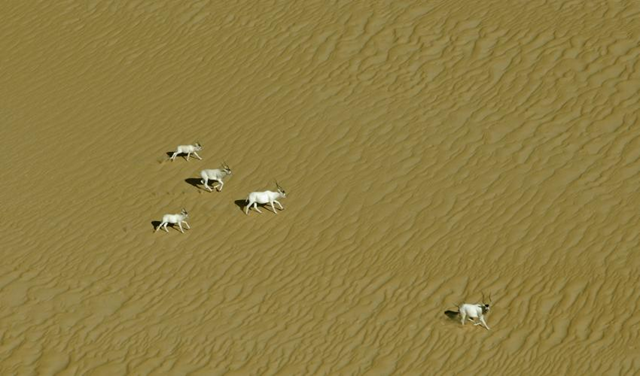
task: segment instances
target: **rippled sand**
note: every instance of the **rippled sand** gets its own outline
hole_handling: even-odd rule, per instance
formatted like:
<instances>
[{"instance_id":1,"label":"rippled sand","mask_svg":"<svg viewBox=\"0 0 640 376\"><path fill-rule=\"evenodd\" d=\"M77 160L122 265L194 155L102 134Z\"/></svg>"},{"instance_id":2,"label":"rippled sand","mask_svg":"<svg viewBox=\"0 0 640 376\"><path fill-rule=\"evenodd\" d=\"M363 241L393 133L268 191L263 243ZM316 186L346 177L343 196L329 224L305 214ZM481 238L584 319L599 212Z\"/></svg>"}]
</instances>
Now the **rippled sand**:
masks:
<instances>
[{"instance_id":1,"label":"rippled sand","mask_svg":"<svg viewBox=\"0 0 640 376\"><path fill-rule=\"evenodd\" d=\"M481 375L633 375L640 371L639 269L640 100L640 4L636 1L259 1L157 1L9 1L0 3L0 208L3 215L0 273L0 375L391 375L454 375L472 370ZM492 294L495 305L487 318L491 331L450 320L442 313L457 303L480 301L482 292ZM288 192L283 212L243 215L240 202L253 190L273 189L275 178ZM235 171L221 192L208 193L194 182L202 168L217 168L224 159ZM192 230L153 233L153 222L184 207L190 210ZM204 161L166 158L177 145L200 141Z\"/></svg>"}]
</instances>

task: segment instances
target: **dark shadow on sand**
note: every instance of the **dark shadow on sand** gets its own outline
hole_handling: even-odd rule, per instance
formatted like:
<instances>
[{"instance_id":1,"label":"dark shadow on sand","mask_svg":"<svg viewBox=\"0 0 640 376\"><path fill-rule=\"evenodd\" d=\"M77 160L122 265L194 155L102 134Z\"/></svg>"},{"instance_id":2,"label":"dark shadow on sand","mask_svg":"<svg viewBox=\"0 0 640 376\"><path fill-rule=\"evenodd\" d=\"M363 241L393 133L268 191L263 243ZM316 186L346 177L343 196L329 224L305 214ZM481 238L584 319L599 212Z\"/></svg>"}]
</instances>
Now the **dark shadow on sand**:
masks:
<instances>
[{"instance_id":1,"label":"dark shadow on sand","mask_svg":"<svg viewBox=\"0 0 640 376\"><path fill-rule=\"evenodd\" d=\"M240 210L244 213L244 211L245 207L248 203L246 199L242 199L238 200L235 200L234 203L238 206ZM272 209L270 205L271 204L258 204L259 209L264 212L265 211L273 213ZM251 213L251 211L255 211L255 208L249 209L249 213ZM277 206L276 204L276 211L282 211Z\"/></svg>"},{"instance_id":2,"label":"dark shadow on sand","mask_svg":"<svg viewBox=\"0 0 640 376\"><path fill-rule=\"evenodd\" d=\"M246 206L247 202L245 199L234 200L235 205L244 213L244 207Z\"/></svg>"},{"instance_id":3,"label":"dark shadow on sand","mask_svg":"<svg viewBox=\"0 0 640 376\"><path fill-rule=\"evenodd\" d=\"M201 179L197 178L189 178L185 179L185 182L199 189L206 191L207 190L200 186L201 184Z\"/></svg>"},{"instance_id":4,"label":"dark shadow on sand","mask_svg":"<svg viewBox=\"0 0 640 376\"><path fill-rule=\"evenodd\" d=\"M157 227L158 226L160 225L161 221L152 221L151 223L153 227L154 230L154 232Z\"/></svg>"},{"instance_id":5,"label":"dark shadow on sand","mask_svg":"<svg viewBox=\"0 0 640 376\"><path fill-rule=\"evenodd\" d=\"M448 310L443 313L450 319L453 320L459 320L459 312L450 310Z\"/></svg>"},{"instance_id":6,"label":"dark shadow on sand","mask_svg":"<svg viewBox=\"0 0 640 376\"><path fill-rule=\"evenodd\" d=\"M174 229L179 232L179 229L178 225L173 224L169 223L167 227L167 230L172 229ZM154 229L154 233L156 231L157 225L158 227L161 223L161 221L152 221L151 223ZM158 229L158 231L166 232L164 230L164 229ZM187 229L185 226L185 230L187 230ZM167 232L172 232L170 231L169 231Z\"/></svg>"},{"instance_id":7,"label":"dark shadow on sand","mask_svg":"<svg viewBox=\"0 0 640 376\"><path fill-rule=\"evenodd\" d=\"M178 157L182 157L186 162L187 154L188 153L181 153L176 156L176 160ZM169 160L173 155L174 151L168 151L170 152L166 152L166 156L167 155ZM193 154L192 155L193 157Z\"/></svg>"}]
</instances>

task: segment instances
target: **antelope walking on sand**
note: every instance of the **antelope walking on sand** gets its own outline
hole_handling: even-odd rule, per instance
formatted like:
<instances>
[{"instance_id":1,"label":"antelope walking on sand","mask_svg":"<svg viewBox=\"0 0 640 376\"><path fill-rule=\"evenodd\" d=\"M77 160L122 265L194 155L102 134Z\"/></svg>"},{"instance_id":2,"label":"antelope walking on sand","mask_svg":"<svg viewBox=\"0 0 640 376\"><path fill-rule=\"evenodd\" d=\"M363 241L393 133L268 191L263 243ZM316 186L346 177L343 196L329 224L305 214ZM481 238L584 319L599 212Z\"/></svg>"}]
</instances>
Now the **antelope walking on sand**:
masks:
<instances>
[{"instance_id":1,"label":"antelope walking on sand","mask_svg":"<svg viewBox=\"0 0 640 376\"><path fill-rule=\"evenodd\" d=\"M284 189L276 182L277 191L273 191L251 192L246 199L248 203L244 210L247 215L252 206L260 213L262 213L257 206L259 204L270 204L274 213L277 214L277 210L275 208L274 203L278 204L281 210L285 210L281 204L277 199L280 198L286 198L286 193Z\"/></svg>"},{"instance_id":2,"label":"antelope walking on sand","mask_svg":"<svg viewBox=\"0 0 640 376\"><path fill-rule=\"evenodd\" d=\"M233 175L230 168L224 161L220 169L208 169L202 170L200 174L202 178L201 183L205 186L207 190L212 191L208 184L208 181L211 180L218 183L217 187L214 184L213 188L218 190L219 193L222 189L224 184L223 180L227 175Z\"/></svg>"},{"instance_id":3,"label":"antelope walking on sand","mask_svg":"<svg viewBox=\"0 0 640 376\"><path fill-rule=\"evenodd\" d=\"M202 150L202 145L198 142L197 142L193 145L181 145L177 146L177 150L173 153L171 157L170 156L171 161L174 161L178 154L187 154L187 156L186 160L189 161L190 155L192 154L199 159L202 160L202 158L196 152Z\"/></svg>"},{"instance_id":4,"label":"antelope walking on sand","mask_svg":"<svg viewBox=\"0 0 640 376\"><path fill-rule=\"evenodd\" d=\"M187 211L183 208L180 214L167 214L163 216L162 221L156 228L154 232L157 232L161 227L168 233L167 227L169 223L173 225L178 224L181 233L185 233L182 227L183 222L186 226L188 230L190 227L186 220L189 217Z\"/></svg>"},{"instance_id":5,"label":"antelope walking on sand","mask_svg":"<svg viewBox=\"0 0 640 376\"><path fill-rule=\"evenodd\" d=\"M464 325L467 318L470 321L474 322L474 325L481 325L488 330L490 329L487 324L483 316L490 311L490 305L492 302L491 297L489 297L489 303L485 303L485 297L482 293L482 304L470 304L466 303L458 306L458 312L449 310L445 311L445 315L451 318L455 318L459 315L460 316L461 324Z\"/></svg>"}]
</instances>

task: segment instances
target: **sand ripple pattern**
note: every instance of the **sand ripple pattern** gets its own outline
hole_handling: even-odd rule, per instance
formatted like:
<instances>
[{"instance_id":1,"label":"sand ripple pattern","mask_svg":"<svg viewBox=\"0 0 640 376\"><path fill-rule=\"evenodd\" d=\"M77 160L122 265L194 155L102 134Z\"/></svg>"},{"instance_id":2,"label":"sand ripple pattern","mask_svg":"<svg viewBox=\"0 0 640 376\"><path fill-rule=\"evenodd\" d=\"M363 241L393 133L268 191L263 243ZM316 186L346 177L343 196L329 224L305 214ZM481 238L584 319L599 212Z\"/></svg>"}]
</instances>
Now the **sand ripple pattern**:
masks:
<instances>
[{"instance_id":1,"label":"sand ripple pattern","mask_svg":"<svg viewBox=\"0 0 640 376\"><path fill-rule=\"evenodd\" d=\"M528 375L634 375L640 367L639 271L640 97L640 5L633 1L303 1L94 1L4 2L0 5L0 141L0 208L3 214L0 278L0 375L455 375L472 368L483 374ZM492 331L450 321L441 313L456 303L479 300L481 291L492 292L496 304L488 319ZM271 188L275 178L290 192L283 213L244 216L240 202L250 191ZM222 192L208 193L190 184L202 168L216 168L224 158L235 171ZM192 231L153 234L152 222L183 207L190 209ZM180 143L202 142L204 161L167 160L167 153Z\"/></svg>"}]
</instances>

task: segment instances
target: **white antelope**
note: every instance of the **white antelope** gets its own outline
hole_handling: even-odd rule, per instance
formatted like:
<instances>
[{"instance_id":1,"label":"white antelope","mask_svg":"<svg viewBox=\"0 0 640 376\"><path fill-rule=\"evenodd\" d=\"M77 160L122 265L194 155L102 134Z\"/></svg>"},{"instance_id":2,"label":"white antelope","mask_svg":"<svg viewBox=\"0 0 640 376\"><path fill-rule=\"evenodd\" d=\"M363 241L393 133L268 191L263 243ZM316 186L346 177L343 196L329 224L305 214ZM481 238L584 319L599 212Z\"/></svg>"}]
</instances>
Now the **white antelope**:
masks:
<instances>
[{"instance_id":1,"label":"white antelope","mask_svg":"<svg viewBox=\"0 0 640 376\"><path fill-rule=\"evenodd\" d=\"M220 192L222 189L224 184L223 180L227 175L233 175L230 168L224 161L220 169L206 169L201 171L202 183L206 188L207 190L212 191L208 184L208 181L211 180L218 183L218 185L213 187Z\"/></svg>"},{"instance_id":2,"label":"white antelope","mask_svg":"<svg viewBox=\"0 0 640 376\"><path fill-rule=\"evenodd\" d=\"M171 157L170 156L171 161L174 161L176 157L180 154L187 154L187 161L188 161L191 154L194 154L194 156L201 160L203 159L196 152L202 150L202 147L200 143L197 142L193 145L181 145L177 146L177 150L173 153Z\"/></svg>"},{"instance_id":3,"label":"white antelope","mask_svg":"<svg viewBox=\"0 0 640 376\"><path fill-rule=\"evenodd\" d=\"M449 310L445 311L445 315L451 318L455 318L460 315L461 324L464 325L466 320L474 322L474 325L481 325L488 330L490 329L487 324L484 318L484 314L488 313L490 311L491 297L489 297L489 303L485 303L485 298L483 293L483 303L479 304L470 304L466 303L458 306L458 312Z\"/></svg>"},{"instance_id":4,"label":"white antelope","mask_svg":"<svg viewBox=\"0 0 640 376\"><path fill-rule=\"evenodd\" d=\"M190 227L186 220L189 217L187 211L183 208L180 214L167 214L163 216L162 221L156 228L154 232L157 232L161 228L168 232L167 228L168 224L178 224L180 231L184 233L182 226L183 222L187 227L188 230Z\"/></svg>"},{"instance_id":5,"label":"white antelope","mask_svg":"<svg viewBox=\"0 0 640 376\"><path fill-rule=\"evenodd\" d=\"M250 211L252 204L258 213L262 213L257 206L259 204L270 204L272 208L273 212L277 214L274 203L278 204L281 210L285 210L284 209L280 202L277 201L278 198L286 198L286 194L284 189L276 182L276 186L277 190L276 192L271 191L255 192L250 193L246 199L247 202L248 200L248 204L245 208L245 212L248 216L249 209Z\"/></svg>"}]
</instances>

